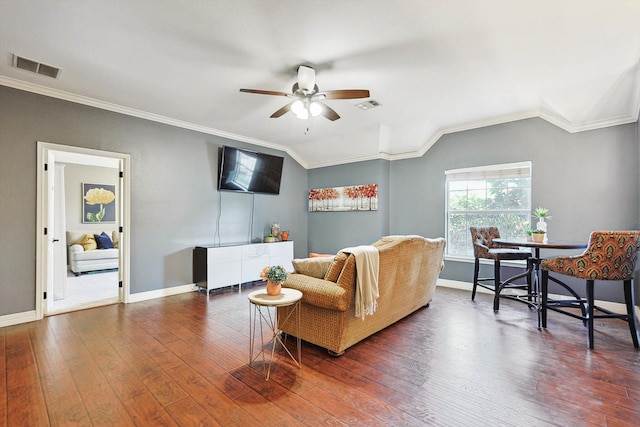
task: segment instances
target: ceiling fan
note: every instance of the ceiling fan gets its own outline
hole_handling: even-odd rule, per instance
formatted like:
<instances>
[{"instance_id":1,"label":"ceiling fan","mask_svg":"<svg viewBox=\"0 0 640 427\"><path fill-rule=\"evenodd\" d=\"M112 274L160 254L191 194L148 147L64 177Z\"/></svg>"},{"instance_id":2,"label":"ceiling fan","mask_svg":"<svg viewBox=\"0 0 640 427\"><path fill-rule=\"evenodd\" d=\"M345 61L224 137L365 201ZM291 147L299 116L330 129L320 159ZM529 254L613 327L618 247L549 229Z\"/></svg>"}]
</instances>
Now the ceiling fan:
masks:
<instances>
[{"instance_id":1,"label":"ceiling fan","mask_svg":"<svg viewBox=\"0 0 640 427\"><path fill-rule=\"evenodd\" d=\"M294 99L292 101L276 111L269 117L278 118L291 110L300 119L306 119L310 116L316 116L321 115L332 121L334 121L340 118L336 111L320 101L330 99L351 99L366 98L370 96L369 90L359 89L353 89L337 90L320 92L315 82L315 70L311 67L302 65L297 68L297 81L292 88L292 93L288 93L276 91L253 89L240 89L240 92L289 97Z\"/></svg>"}]
</instances>

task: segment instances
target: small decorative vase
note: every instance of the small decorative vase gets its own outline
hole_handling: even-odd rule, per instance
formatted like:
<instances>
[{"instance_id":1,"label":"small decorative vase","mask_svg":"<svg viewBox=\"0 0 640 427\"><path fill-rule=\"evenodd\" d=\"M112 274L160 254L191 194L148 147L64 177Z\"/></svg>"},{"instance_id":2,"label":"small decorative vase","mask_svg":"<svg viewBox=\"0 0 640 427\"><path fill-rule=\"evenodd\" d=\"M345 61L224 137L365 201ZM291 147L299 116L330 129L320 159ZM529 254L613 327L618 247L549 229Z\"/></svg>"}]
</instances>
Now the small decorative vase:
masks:
<instances>
[{"instance_id":1,"label":"small decorative vase","mask_svg":"<svg viewBox=\"0 0 640 427\"><path fill-rule=\"evenodd\" d=\"M279 240L280 234L280 226L279 222L274 222L272 226L271 233L276 239L276 241Z\"/></svg>"},{"instance_id":2,"label":"small decorative vase","mask_svg":"<svg viewBox=\"0 0 640 427\"><path fill-rule=\"evenodd\" d=\"M267 280L267 284L266 289L268 295L272 296L276 296L281 294L281 289L282 285L273 283L271 280Z\"/></svg>"},{"instance_id":3,"label":"small decorative vase","mask_svg":"<svg viewBox=\"0 0 640 427\"><path fill-rule=\"evenodd\" d=\"M537 223L536 226L538 230L542 230L546 232L547 232L547 224L544 218L541 217Z\"/></svg>"}]
</instances>

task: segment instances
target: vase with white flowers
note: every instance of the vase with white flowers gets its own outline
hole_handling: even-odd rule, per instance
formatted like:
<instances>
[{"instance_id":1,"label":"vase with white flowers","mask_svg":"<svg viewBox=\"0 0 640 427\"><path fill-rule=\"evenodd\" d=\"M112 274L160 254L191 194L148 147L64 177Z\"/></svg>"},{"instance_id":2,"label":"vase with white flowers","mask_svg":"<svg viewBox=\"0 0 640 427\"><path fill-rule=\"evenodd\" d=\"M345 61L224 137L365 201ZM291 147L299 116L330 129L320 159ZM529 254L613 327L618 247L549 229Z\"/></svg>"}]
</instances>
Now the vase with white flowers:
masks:
<instances>
[{"instance_id":1,"label":"vase with white flowers","mask_svg":"<svg viewBox=\"0 0 640 427\"><path fill-rule=\"evenodd\" d=\"M275 296L280 295L281 291L281 286L284 281L286 281L288 274L285 268L280 265L275 266L268 266L264 267L260 274L260 276L262 279L267 281L267 285L266 290L268 295Z\"/></svg>"}]
</instances>

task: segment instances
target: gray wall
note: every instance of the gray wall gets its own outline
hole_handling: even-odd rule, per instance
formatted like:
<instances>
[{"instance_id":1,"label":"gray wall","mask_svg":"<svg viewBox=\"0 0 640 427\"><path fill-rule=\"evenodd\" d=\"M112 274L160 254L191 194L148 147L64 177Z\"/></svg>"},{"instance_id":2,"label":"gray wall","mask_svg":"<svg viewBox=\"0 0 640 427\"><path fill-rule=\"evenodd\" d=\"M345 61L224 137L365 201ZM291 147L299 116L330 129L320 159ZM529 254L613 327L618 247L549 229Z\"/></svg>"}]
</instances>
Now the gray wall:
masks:
<instances>
[{"instance_id":1,"label":"gray wall","mask_svg":"<svg viewBox=\"0 0 640 427\"><path fill-rule=\"evenodd\" d=\"M527 119L443 136L423 157L391 162L389 168L388 206L389 226L388 231L392 234L417 234L429 237L445 236L445 217L444 170L451 169L531 160L533 164L532 205L548 207L554 217L549 222L549 235L556 239L586 241L593 229L639 229L638 141L637 123L598 130L571 134L541 119ZM309 188L317 188L330 180L332 185L344 185L353 181L353 171L361 171L356 165L344 165L309 172ZM345 233L340 239L341 245L345 246L374 240L376 232L384 230L342 223L338 214L330 214L333 222L329 226ZM472 263L447 261L441 278L471 282ZM621 287L606 283L596 291L597 298L621 301ZM326 241L325 227L318 226L319 221L310 214L309 225L309 242ZM547 252L543 256L580 253L581 251ZM348 220L355 221L358 213L354 213ZM371 168L371 178L375 177L375 168ZM362 173L368 172L364 164ZM560 292L552 287L551 292Z\"/></svg>"},{"instance_id":2,"label":"gray wall","mask_svg":"<svg viewBox=\"0 0 640 427\"><path fill-rule=\"evenodd\" d=\"M35 309L36 233L36 169L37 141L131 154L131 292L136 293L192 283L191 260L192 247L198 244L244 242L260 237L273 221L280 221L282 228L290 230L297 258L307 254L307 214L306 210L307 172L286 154L225 139L0 86L0 215L0 306L0 315L24 312ZM227 144L285 156L282 187L280 196L250 195L217 192L216 187L218 147ZM254 209L253 233L250 237L247 223Z\"/></svg>"},{"instance_id":3,"label":"gray wall","mask_svg":"<svg viewBox=\"0 0 640 427\"><path fill-rule=\"evenodd\" d=\"M596 229L638 229L638 145L635 124L571 134L541 119L531 119L448 135L440 139L423 158L407 162L392 162L392 176L396 181L392 187L392 206L396 207L408 192L429 195L421 199L416 210L424 214L417 216L413 210L393 209L391 215L391 227L393 232L402 233L412 229L421 230L429 235L444 235L444 171L448 169L532 160L532 206L548 207L554 217L549 222L549 234L552 239L587 241L590 232ZM470 281L472 276L472 264L449 261L441 277L455 280ZM618 301L623 300L620 286L604 283L596 291L596 298ZM543 251L542 256L577 254L582 251ZM584 284L569 280L578 289L583 290ZM407 185L413 175L418 177L411 186ZM553 285L550 292L562 292Z\"/></svg>"},{"instance_id":4,"label":"gray wall","mask_svg":"<svg viewBox=\"0 0 640 427\"><path fill-rule=\"evenodd\" d=\"M444 169L529 160L533 162L533 205L549 207L553 215L548 232L555 238L584 241L595 228L638 229L640 221L639 179L640 138L636 124L570 134L538 118L445 135L422 158L390 162L379 160L306 171L284 153L12 89L0 86L0 242L0 316L33 310L35 301L36 223L36 140L131 154L132 164L131 214L131 290L135 293L191 283L191 249L196 244L245 242L261 238L275 220L291 233L296 257L304 257L309 252L335 252L343 247L369 243L386 234L419 234L431 237L444 236ZM216 191L218 148L225 144L285 156L281 196L247 195ZM370 212L308 213L307 200L308 189L371 183L379 184L379 211ZM470 281L472 264L448 261L442 278ZM614 286L610 294L596 293L596 298L618 300L619 288ZM248 224L254 211L253 226Z\"/></svg>"},{"instance_id":5,"label":"gray wall","mask_svg":"<svg viewBox=\"0 0 640 427\"><path fill-rule=\"evenodd\" d=\"M390 165L389 161L376 160L346 165L335 166L309 170L309 189L369 184L378 184L378 211L330 212L308 212L309 252L334 253L345 247L372 243L378 240L380 236L389 234L389 169Z\"/></svg>"}]
</instances>

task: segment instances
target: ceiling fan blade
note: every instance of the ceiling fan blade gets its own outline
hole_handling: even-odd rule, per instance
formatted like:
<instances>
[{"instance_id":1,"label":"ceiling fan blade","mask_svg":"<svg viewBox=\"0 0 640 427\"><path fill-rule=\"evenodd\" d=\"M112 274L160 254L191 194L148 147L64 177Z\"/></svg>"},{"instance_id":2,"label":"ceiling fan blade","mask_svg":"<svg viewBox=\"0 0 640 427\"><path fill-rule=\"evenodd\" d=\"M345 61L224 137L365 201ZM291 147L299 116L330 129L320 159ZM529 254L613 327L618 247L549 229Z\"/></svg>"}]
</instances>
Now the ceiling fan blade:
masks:
<instances>
[{"instance_id":1,"label":"ceiling fan blade","mask_svg":"<svg viewBox=\"0 0 640 427\"><path fill-rule=\"evenodd\" d=\"M337 112L326 105L325 104L321 104L322 106L322 110L320 114L332 121L334 121L340 118L340 117Z\"/></svg>"},{"instance_id":2,"label":"ceiling fan blade","mask_svg":"<svg viewBox=\"0 0 640 427\"><path fill-rule=\"evenodd\" d=\"M304 90L308 93L314 90L315 83L315 71L313 68L306 66L302 65L298 67L298 86Z\"/></svg>"},{"instance_id":3,"label":"ceiling fan blade","mask_svg":"<svg viewBox=\"0 0 640 427\"><path fill-rule=\"evenodd\" d=\"M284 96L290 96L290 94L284 92L276 91L263 90L253 89L240 89L240 92L250 93L267 95Z\"/></svg>"},{"instance_id":4,"label":"ceiling fan blade","mask_svg":"<svg viewBox=\"0 0 640 427\"><path fill-rule=\"evenodd\" d=\"M336 90L330 91L320 92L315 96L320 99L349 99L366 98L370 96L369 90L359 89L351 89L349 90Z\"/></svg>"},{"instance_id":5,"label":"ceiling fan blade","mask_svg":"<svg viewBox=\"0 0 640 427\"><path fill-rule=\"evenodd\" d=\"M269 117L272 118L276 118L280 117L286 113L290 111L291 105L294 103L292 102L288 104L287 104L275 112Z\"/></svg>"}]
</instances>

